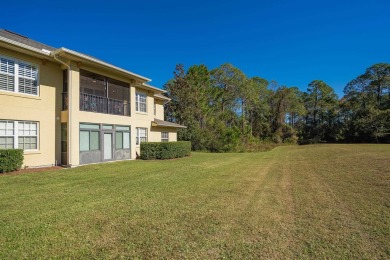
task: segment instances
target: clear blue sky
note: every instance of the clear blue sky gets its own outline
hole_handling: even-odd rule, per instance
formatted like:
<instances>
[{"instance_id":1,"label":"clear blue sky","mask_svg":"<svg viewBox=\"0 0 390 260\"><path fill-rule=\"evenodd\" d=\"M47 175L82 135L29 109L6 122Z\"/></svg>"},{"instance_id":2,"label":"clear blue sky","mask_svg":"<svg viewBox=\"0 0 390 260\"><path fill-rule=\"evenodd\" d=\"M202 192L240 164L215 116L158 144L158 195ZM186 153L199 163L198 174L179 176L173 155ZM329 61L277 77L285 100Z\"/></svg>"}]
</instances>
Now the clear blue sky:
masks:
<instances>
[{"instance_id":1,"label":"clear blue sky","mask_svg":"<svg viewBox=\"0 0 390 260\"><path fill-rule=\"evenodd\" d=\"M69 1L8 1L2 5L2 14L0 18L0 28L11 30L55 47L64 47L88 54L152 79L151 84L162 88L165 82L171 78L176 64L181 63L188 67L195 64L205 64L211 69L228 62L239 68L248 76L259 76L289 86L296 86L305 91L309 82L315 79L322 79L334 88L340 96L346 83L360 74L373 63L390 62L390 0L345 1L341 0L315 1L286 0L248 1L217 1L207 0L187 1L183 0L137 1L98 1Z\"/></svg>"}]
</instances>

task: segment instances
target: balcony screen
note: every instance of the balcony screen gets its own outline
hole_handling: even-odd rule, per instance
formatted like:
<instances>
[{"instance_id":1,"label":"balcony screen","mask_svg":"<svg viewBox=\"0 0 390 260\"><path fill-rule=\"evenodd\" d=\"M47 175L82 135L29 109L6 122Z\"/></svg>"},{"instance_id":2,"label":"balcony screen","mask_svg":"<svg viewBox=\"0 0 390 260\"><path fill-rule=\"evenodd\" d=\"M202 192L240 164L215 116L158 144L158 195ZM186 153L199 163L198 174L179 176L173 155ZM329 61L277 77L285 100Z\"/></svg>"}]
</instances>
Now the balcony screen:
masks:
<instances>
[{"instance_id":1,"label":"balcony screen","mask_svg":"<svg viewBox=\"0 0 390 260\"><path fill-rule=\"evenodd\" d=\"M106 97L106 81L104 77L100 75L89 72L84 70L80 70L80 92L86 94L93 95L101 97Z\"/></svg>"},{"instance_id":2,"label":"balcony screen","mask_svg":"<svg viewBox=\"0 0 390 260\"><path fill-rule=\"evenodd\" d=\"M108 79L108 98L119 100L128 101L130 100L129 84L116 80L109 78Z\"/></svg>"}]
</instances>

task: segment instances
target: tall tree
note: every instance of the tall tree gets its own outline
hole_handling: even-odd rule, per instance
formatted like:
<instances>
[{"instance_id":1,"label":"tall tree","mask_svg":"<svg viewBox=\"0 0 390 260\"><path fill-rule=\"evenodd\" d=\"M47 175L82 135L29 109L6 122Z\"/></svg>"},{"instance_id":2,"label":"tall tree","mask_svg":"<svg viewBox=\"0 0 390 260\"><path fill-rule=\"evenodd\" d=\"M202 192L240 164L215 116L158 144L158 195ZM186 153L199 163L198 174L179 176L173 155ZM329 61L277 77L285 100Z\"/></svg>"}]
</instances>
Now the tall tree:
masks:
<instances>
[{"instance_id":1,"label":"tall tree","mask_svg":"<svg viewBox=\"0 0 390 260\"><path fill-rule=\"evenodd\" d=\"M316 141L365 141L390 142L390 64L378 63L366 69L365 73L350 81L344 89L345 96L339 100L332 87L321 80L314 80L309 83L307 91L302 93L297 87L280 86L275 80L270 82L259 77L247 78L242 71L230 64L224 64L210 71L203 65L193 65L186 71L182 65L177 65L172 79L165 84L165 88L172 101L166 105L166 115L168 120L187 125L187 129L179 130L178 135L179 140L190 140L194 150L225 151L230 151L249 147L265 140L273 140L277 142L294 142L298 135L301 140Z\"/></svg>"},{"instance_id":2,"label":"tall tree","mask_svg":"<svg viewBox=\"0 0 390 260\"><path fill-rule=\"evenodd\" d=\"M309 135L311 138L322 139L329 139L326 133L329 131L333 124L335 119L335 115L338 103L338 98L334 91L332 87L331 87L322 80L313 80L308 86L308 93L306 101L307 102L306 106L308 110L308 122L307 122L310 126L310 131Z\"/></svg>"},{"instance_id":3,"label":"tall tree","mask_svg":"<svg viewBox=\"0 0 390 260\"><path fill-rule=\"evenodd\" d=\"M210 111L209 105L210 95L210 75L206 65L195 65L189 68L187 73L182 65L178 65L174 73L174 78L168 82L165 86L167 92L172 101L167 104L166 107L167 118L187 126L187 129L181 130L179 132L179 139L184 140L190 140L194 149L198 150L205 149L205 143L207 143L205 131L205 126L207 122L207 117Z\"/></svg>"},{"instance_id":4,"label":"tall tree","mask_svg":"<svg viewBox=\"0 0 390 260\"><path fill-rule=\"evenodd\" d=\"M259 138L263 138L269 135L270 130L270 126L268 121L270 110L269 104L268 100L271 92L267 89L268 81L262 78L258 77L253 77L248 80L248 90L246 93L247 97L246 104L246 120L250 126L250 133L251 135Z\"/></svg>"},{"instance_id":5,"label":"tall tree","mask_svg":"<svg viewBox=\"0 0 390 260\"><path fill-rule=\"evenodd\" d=\"M390 128L389 124L390 104L390 64L382 63L378 63L367 68L364 74L359 76L348 83L344 89L345 96L342 102L342 108L341 112L344 126L345 138L348 141L361 141L365 142L370 141L386 141L390 140Z\"/></svg>"},{"instance_id":6,"label":"tall tree","mask_svg":"<svg viewBox=\"0 0 390 260\"><path fill-rule=\"evenodd\" d=\"M247 80L246 77L242 71L230 64L226 63L215 69L211 71L211 82L213 90L214 96L215 106L216 104L219 108L216 109L221 112L221 119L224 120L226 125L229 126L238 122L234 122L236 118L237 114L235 113L237 110L242 111L242 101L240 93L243 90Z\"/></svg>"},{"instance_id":7,"label":"tall tree","mask_svg":"<svg viewBox=\"0 0 390 260\"><path fill-rule=\"evenodd\" d=\"M366 69L366 74L365 72L364 77L370 81L369 85L371 89L375 91L376 93L377 105L379 109L380 105L381 107L382 95L386 93L387 94L387 98L389 98L390 92L390 64L384 63L377 63L379 64L375 64L370 67Z\"/></svg>"},{"instance_id":8,"label":"tall tree","mask_svg":"<svg viewBox=\"0 0 390 260\"><path fill-rule=\"evenodd\" d=\"M290 124L289 120L285 119L296 113L297 115L303 113L303 105L300 100L297 94L299 92L297 88L293 87L289 88L285 86L280 86L275 90L271 96L270 101L271 113L272 119L271 123L273 127L274 139L277 142L282 142L288 138L296 138L296 132Z\"/></svg>"}]
</instances>

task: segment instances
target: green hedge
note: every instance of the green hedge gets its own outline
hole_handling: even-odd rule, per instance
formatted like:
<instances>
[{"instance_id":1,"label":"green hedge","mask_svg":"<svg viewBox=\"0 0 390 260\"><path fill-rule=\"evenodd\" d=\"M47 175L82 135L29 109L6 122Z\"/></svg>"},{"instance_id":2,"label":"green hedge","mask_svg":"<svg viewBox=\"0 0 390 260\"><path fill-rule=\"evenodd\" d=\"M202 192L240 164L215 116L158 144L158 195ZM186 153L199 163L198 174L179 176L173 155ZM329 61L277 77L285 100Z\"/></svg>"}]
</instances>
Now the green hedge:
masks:
<instances>
[{"instance_id":1,"label":"green hedge","mask_svg":"<svg viewBox=\"0 0 390 260\"><path fill-rule=\"evenodd\" d=\"M12 171L19 170L22 166L24 158L22 149L0 149L0 173L10 172Z\"/></svg>"},{"instance_id":2,"label":"green hedge","mask_svg":"<svg viewBox=\"0 0 390 260\"><path fill-rule=\"evenodd\" d=\"M189 156L191 152L191 142L187 141L180 141L176 142L145 142L141 143L141 153L140 158L145 160L162 159L167 159L178 158L182 157Z\"/></svg>"}]
</instances>

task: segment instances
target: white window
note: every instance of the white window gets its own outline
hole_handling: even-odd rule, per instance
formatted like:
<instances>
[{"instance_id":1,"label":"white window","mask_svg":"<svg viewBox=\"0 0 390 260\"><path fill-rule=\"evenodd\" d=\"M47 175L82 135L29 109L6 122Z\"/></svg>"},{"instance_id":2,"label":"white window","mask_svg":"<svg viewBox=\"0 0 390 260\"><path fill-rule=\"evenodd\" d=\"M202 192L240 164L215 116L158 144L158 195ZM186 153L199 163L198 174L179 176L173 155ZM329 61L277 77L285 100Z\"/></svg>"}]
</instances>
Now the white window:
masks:
<instances>
[{"instance_id":1,"label":"white window","mask_svg":"<svg viewBox=\"0 0 390 260\"><path fill-rule=\"evenodd\" d=\"M161 132L161 142L168 142L169 140L169 133L167 132Z\"/></svg>"},{"instance_id":2,"label":"white window","mask_svg":"<svg viewBox=\"0 0 390 260\"><path fill-rule=\"evenodd\" d=\"M29 150L33 150L37 149L37 136L38 132L37 127L37 123L35 122L19 122L18 125L18 148L20 149Z\"/></svg>"},{"instance_id":3,"label":"white window","mask_svg":"<svg viewBox=\"0 0 390 260\"><path fill-rule=\"evenodd\" d=\"M147 112L147 103L146 105L147 96L144 94L140 93L136 93L136 111L139 112Z\"/></svg>"},{"instance_id":4,"label":"white window","mask_svg":"<svg viewBox=\"0 0 390 260\"><path fill-rule=\"evenodd\" d=\"M14 145L14 122L12 121L0 121L0 149L11 149L15 148Z\"/></svg>"},{"instance_id":5,"label":"white window","mask_svg":"<svg viewBox=\"0 0 390 260\"><path fill-rule=\"evenodd\" d=\"M38 150L38 122L22 121L10 121L0 120L0 149L11 149L16 148L26 150Z\"/></svg>"},{"instance_id":6,"label":"white window","mask_svg":"<svg viewBox=\"0 0 390 260\"><path fill-rule=\"evenodd\" d=\"M12 91L13 93L15 90L15 64L14 60L3 58L5 57L0 57L0 90Z\"/></svg>"},{"instance_id":7,"label":"white window","mask_svg":"<svg viewBox=\"0 0 390 260\"><path fill-rule=\"evenodd\" d=\"M136 128L137 131L136 136L136 145L138 145L142 142L147 142L147 128Z\"/></svg>"},{"instance_id":8,"label":"white window","mask_svg":"<svg viewBox=\"0 0 390 260\"><path fill-rule=\"evenodd\" d=\"M38 69L36 65L30 64L26 62L2 56L0 56L0 90L27 94L34 95L39 95L38 76Z\"/></svg>"}]
</instances>

